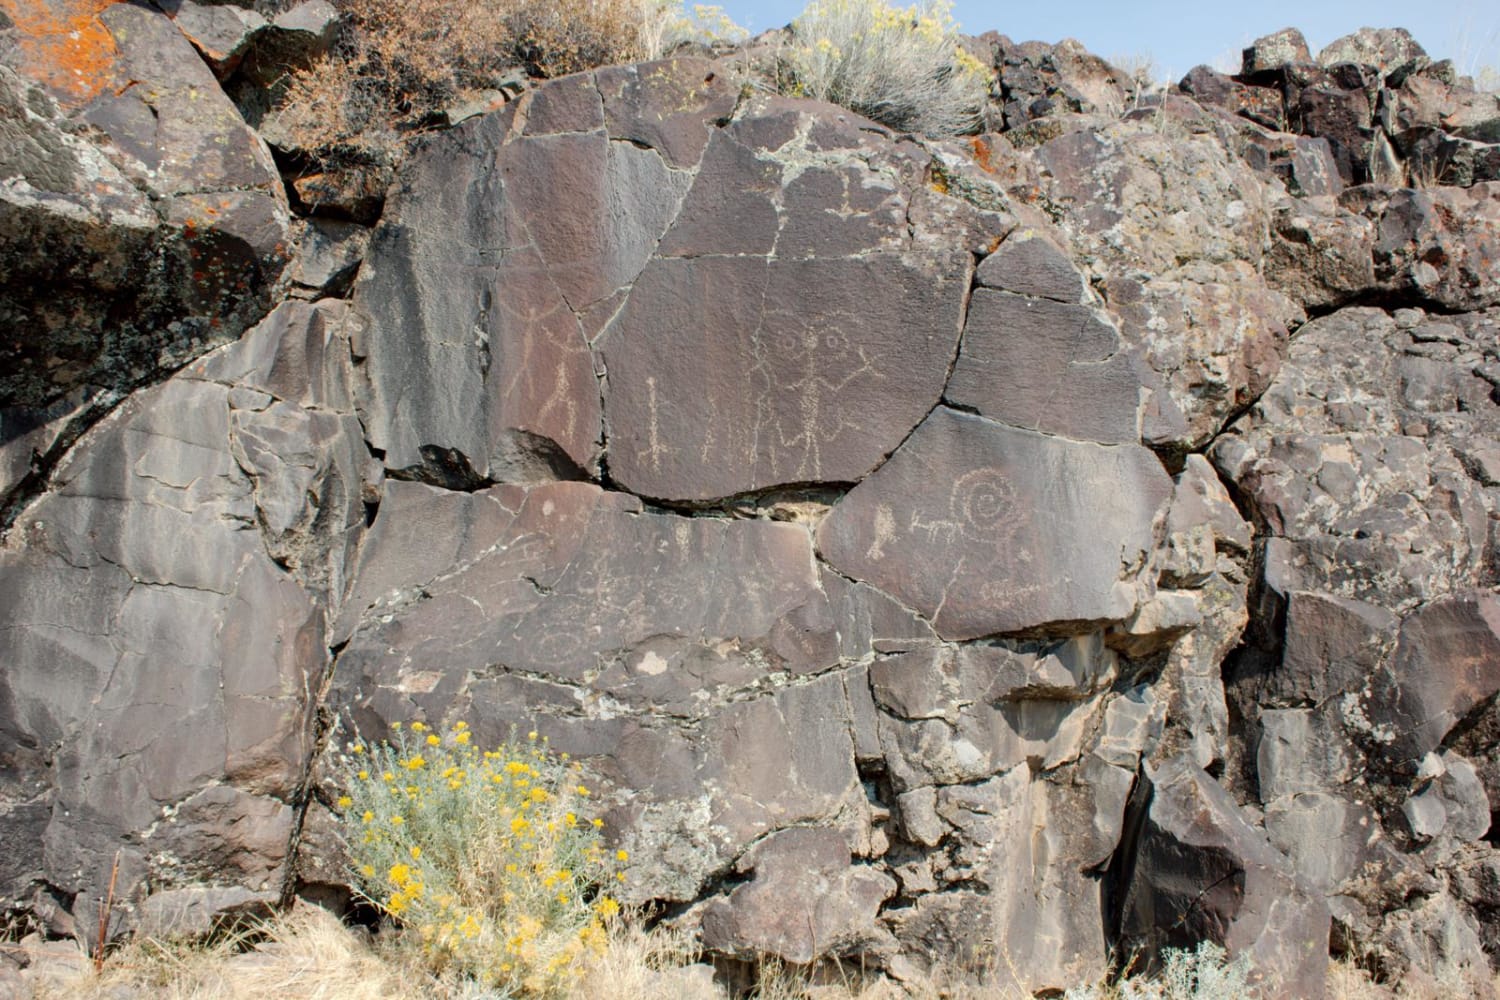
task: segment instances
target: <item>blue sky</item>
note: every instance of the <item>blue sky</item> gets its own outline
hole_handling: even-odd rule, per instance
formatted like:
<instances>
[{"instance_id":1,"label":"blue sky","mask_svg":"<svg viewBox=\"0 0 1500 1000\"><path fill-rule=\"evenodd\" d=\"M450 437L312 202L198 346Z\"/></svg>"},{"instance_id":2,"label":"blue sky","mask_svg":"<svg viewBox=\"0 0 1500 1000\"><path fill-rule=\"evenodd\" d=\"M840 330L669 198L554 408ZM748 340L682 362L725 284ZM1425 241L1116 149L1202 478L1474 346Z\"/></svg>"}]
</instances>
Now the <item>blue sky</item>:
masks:
<instances>
[{"instance_id":1,"label":"blue sky","mask_svg":"<svg viewBox=\"0 0 1500 1000\"><path fill-rule=\"evenodd\" d=\"M1500 67L1500 3L1490 0L1429 0L1425 4L1390 0L1300 0L1264 0L1168 2L1149 0L1062 0L1050 3L958 0L953 11L963 30L974 35L993 28L1017 40L1037 39L1052 42L1071 36L1102 57L1152 55L1160 76L1176 80L1197 63L1211 64L1238 50L1257 37L1290 25L1301 29L1314 50L1361 26L1406 27L1435 58L1453 58L1466 73L1484 65ZM740 24L757 32L786 24L802 10L805 0L728 0L719 5ZM890 0L901 7L912 1Z\"/></svg>"}]
</instances>

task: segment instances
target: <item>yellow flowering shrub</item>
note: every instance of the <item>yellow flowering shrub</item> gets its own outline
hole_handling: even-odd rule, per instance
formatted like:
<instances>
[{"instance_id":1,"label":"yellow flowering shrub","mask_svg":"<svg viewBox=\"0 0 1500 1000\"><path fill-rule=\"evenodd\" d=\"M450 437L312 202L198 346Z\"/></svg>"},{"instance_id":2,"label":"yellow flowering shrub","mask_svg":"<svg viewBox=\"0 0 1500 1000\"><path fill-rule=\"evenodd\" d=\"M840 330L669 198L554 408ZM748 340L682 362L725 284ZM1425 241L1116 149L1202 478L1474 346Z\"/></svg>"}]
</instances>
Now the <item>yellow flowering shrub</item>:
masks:
<instances>
[{"instance_id":1,"label":"yellow flowering shrub","mask_svg":"<svg viewBox=\"0 0 1500 1000\"><path fill-rule=\"evenodd\" d=\"M339 758L346 793L338 801L360 892L399 924L404 942L420 951L423 963L438 976L478 982L505 995L544 997L563 995L590 960L603 952L620 905L604 890L624 878L618 869L628 856L603 849L599 820L588 810L589 790L577 765L551 753L535 733L484 751L474 745L471 730L462 721L441 732L416 721L377 745L351 743Z\"/></svg>"},{"instance_id":2,"label":"yellow flowering shrub","mask_svg":"<svg viewBox=\"0 0 1500 1000\"><path fill-rule=\"evenodd\" d=\"M792 24L793 41L782 53L782 86L793 94L834 102L897 129L938 135L971 133L978 127L988 94L991 70L962 47L949 0L923 0L908 8L893 7L880 0L814 0Z\"/></svg>"}]
</instances>

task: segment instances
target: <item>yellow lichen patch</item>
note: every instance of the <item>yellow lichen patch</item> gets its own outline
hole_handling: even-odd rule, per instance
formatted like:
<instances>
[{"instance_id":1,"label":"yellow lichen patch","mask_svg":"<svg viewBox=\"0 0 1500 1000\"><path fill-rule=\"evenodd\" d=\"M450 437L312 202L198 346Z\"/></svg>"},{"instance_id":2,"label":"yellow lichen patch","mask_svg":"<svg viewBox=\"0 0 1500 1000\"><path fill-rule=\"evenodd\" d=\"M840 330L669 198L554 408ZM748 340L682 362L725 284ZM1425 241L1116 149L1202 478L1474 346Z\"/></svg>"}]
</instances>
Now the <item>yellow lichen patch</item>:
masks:
<instances>
[{"instance_id":1,"label":"yellow lichen patch","mask_svg":"<svg viewBox=\"0 0 1500 1000\"><path fill-rule=\"evenodd\" d=\"M83 104L108 88L124 85L115 71L118 52L113 38L97 16L117 0L0 0L0 7L16 27L23 72L44 84L63 102Z\"/></svg>"}]
</instances>

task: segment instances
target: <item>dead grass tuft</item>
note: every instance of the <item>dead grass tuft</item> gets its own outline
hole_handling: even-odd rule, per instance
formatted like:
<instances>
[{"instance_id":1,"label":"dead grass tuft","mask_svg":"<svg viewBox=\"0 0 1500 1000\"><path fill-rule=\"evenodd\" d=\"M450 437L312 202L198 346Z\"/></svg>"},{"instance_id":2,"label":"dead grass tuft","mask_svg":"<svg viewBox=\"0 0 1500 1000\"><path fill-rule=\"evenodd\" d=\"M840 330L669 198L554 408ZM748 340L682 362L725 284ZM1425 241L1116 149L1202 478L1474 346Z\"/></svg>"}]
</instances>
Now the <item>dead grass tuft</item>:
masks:
<instances>
[{"instance_id":1,"label":"dead grass tuft","mask_svg":"<svg viewBox=\"0 0 1500 1000\"><path fill-rule=\"evenodd\" d=\"M99 976L81 950L66 962L54 958L24 972L33 1000L260 1000L270 997L295 997L307 1000L494 1000L502 995L468 984L436 979L411 961L414 952L390 940L390 931L375 936L343 926L335 916L315 906L300 903L289 912L210 945L179 941L137 940L112 953ZM564 993L546 995L582 1000L728 1000L729 992L713 982L690 932L660 927L645 931L639 921L621 921L603 952L589 958L581 974ZM763 963L749 997L760 1000L1021 1000L1026 995L1012 988L944 984L940 973L929 980L899 984L877 975L815 973L769 960ZM1174 983L1165 975L1116 983L1083 984L1069 991L1066 997L1099 1000L1247 1000L1251 995L1228 979L1195 977ZM1434 993L1420 989L1392 990L1350 962L1334 962L1330 969L1327 1000L1428 1000L1476 994L1470 991Z\"/></svg>"},{"instance_id":2,"label":"dead grass tuft","mask_svg":"<svg viewBox=\"0 0 1500 1000\"><path fill-rule=\"evenodd\" d=\"M110 955L97 976L89 962L44 965L27 971L35 1000L115 1000L137 997L159 1000L264 1000L268 997L294 996L308 1000L383 1000L393 996L422 996L422 977L376 953L362 935L345 927L330 913L312 905L300 905L286 914L209 945L149 939L135 940ZM264 939L256 948L249 945L255 939Z\"/></svg>"},{"instance_id":3,"label":"dead grass tuft","mask_svg":"<svg viewBox=\"0 0 1500 1000\"><path fill-rule=\"evenodd\" d=\"M398 148L402 135L442 123L442 110L512 83L517 77L552 78L608 64L653 58L675 43L711 39L716 26L734 26L709 8L688 16L679 0L473 0L459 5L443 0L333 0L344 18L342 35L332 54L312 67L292 74L286 81L275 128L296 145L315 153L383 154Z\"/></svg>"}]
</instances>

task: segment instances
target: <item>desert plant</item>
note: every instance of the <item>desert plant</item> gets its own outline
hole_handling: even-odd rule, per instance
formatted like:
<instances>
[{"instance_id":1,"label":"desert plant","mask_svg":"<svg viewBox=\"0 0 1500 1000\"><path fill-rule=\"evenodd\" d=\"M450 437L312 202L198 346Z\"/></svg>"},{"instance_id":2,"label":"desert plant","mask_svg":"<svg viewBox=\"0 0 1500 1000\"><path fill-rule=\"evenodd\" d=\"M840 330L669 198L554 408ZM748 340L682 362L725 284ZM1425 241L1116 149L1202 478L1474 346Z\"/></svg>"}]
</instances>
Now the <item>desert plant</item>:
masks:
<instances>
[{"instance_id":1,"label":"desert plant","mask_svg":"<svg viewBox=\"0 0 1500 1000\"><path fill-rule=\"evenodd\" d=\"M501 88L519 76L550 78L606 64L651 57L683 41L710 41L734 26L710 7L685 12L679 0L476 0L462 5L433 0L333 0L343 17L341 38L328 57L287 77L279 104L275 130L288 141L318 156L388 153L400 147L400 136L442 122L442 110L472 96Z\"/></svg>"},{"instance_id":2,"label":"desert plant","mask_svg":"<svg viewBox=\"0 0 1500 1000\"><path fill-rule=\"evenodd\" d=\"M1113 986L1099 984L1077 987L1068 991L1064 1000L1206 1000L1242 1000L1255 995L1249 983L1250 965L1243 957L1230 962L1223 947L1209 941L1202 941L1195 950L1167 948L1162 953L1162 966L1158 974L1151 976L1142 975L1125 978Z\"/></svg>"},{"instance_id":3,"label":"desert plant","mask_svg":"<svg viewBox=\"0 0 1500 1000\"><path fill-rule=\"evenodd\" d=\"M433 974L459 982L471 982L512 995L539 997L562 995L589 962L606 952L609 930L621 908L606 890L624 875L618 868L628 855L604 851L598 818L588 818L589 791L577 766L551 753L534 733L483 752L473 745L471 732L462 721L440 733L416 721L378 744L353 743L337 758L346 793L337 800L361 893L402 927L401 937Z\"/></svg>"},{"instance_id":4,"label":"desert plant","mask_svg":"<svg viewBox=\"0 0 1500 1000\"><path fill-rule=\"evenodd\" d=\"M837 103L896 129L933 134L960 134L976 130L987 97L990 75L988 68L962 47L948 0L925 0L907 9L894 8L879 0L814 0L792 24L793 39L782 55L783 90Z\"/></svg>"},{"instance_id":5,"label":"desert plant","mask_svg":"<svg viewBox=\"0 0 1500 1000\"><path fill-rule=\"evenodd\" d=\"M645 10L640 29L641 49L646 58L659 58L684 45L696 45L712 48L717 46L736 45L748 40L749 32L734 22L720 6L695 4L690 8L675 0L644 0Z\"/></svg>"}]
</instances>

